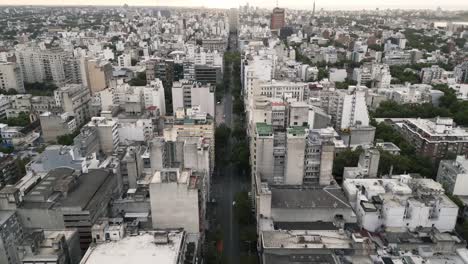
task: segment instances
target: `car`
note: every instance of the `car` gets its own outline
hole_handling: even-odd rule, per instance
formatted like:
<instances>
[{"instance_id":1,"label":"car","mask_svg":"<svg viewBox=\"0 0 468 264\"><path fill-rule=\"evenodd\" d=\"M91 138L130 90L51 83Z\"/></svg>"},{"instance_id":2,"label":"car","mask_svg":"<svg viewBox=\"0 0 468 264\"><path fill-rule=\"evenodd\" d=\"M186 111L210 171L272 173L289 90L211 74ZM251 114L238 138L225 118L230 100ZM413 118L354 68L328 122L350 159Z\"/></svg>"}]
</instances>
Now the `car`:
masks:
<instances>
[{"instance_id":1,"label":"car","mask_svg":"<svg viewBox=\"0 0 468 264\"><path fill-rule=\"evenodd\" d=\"M218 101L217 100L217 104L220 104L222 102Z\"/></svg>"}]
</instances>

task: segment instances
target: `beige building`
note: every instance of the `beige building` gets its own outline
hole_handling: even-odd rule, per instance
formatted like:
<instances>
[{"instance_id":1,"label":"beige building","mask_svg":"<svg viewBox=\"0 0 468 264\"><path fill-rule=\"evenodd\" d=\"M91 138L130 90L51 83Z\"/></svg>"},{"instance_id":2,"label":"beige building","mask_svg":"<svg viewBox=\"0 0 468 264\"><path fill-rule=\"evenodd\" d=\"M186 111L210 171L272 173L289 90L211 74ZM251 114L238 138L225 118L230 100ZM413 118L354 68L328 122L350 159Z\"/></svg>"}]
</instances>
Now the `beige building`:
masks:
<instances>
[{"instance_id":1,"label":"beige building","mask_svg":"<svg viewBox=\"0 0 468 264\"><path fill-rule=\"evenodd\" d=\"M86 77L86 83L92 95L93 94L103 90L109 87L112 76L112 66L110 62L106 61L102 61L98 59L93 59L83 58L84 62L85 71Z\"/></svg>"},{"instance_id":2,"label":"beige building","mask_svg":"<svg viewBox=\"0 0 468 264\"><path fill-rule=\"evenodd\" d=\"M20 93L24 93L25 91L23 80L23 75L19 66L15 63L8 62L6 63L0 63L0 90L8 91L9 89L13 89Z\"/></svg>"},{"instance_id":3,"label":"beige building","mask_svg":"<svg viewBox=\"0 0 468 264\"><path fill-rule=\"evenodd\" d=\"M61 87L54 91L55 100L57 106L61 107L63 111L74 115L76 122L78 126L85 123L90 117L89 113L89 109L90 93L88 89L82 85L74 84L71 84Z\"/></svg>"},{"instance_id":4,"label":"beige building","mask_svg":"<svg viewBox=\"0 0 468 264\"><path fill-rule=\"evenodd\" d=\"M58 136L66 135L67 134L71 134L75 131L77 127L75 118L68 113L64 113L59 115L49 112L45 112L39 116L41 127L43 140L47 142L56 141Z\"/></svg>"},{"instance_id":5,"label":"beige building","mask_svg":"<svg viewBox=\"0 0 468 264\"><path fill-rule=\"evenodd\" d=\"M96 127L100 145L100 150L104 153L108 155L112 154L117 148L119 144L119 135L118 122L112 119L108 119L104 117L93 117L90 122L85 126L90 127Z\"/></svg>"},{"instance_id":6,"label":"beige building","mask_svg":"<svg viewBox=\"0 0 468 264\"><path fill-rule=\"evenodd\" d=\"M199 190L203 185L203 176L195 174L191 170L165 169L155 173L150 184L150 199L153 228L158 229L183 228L187 233L199 233L202 229L201 223L203 223L204 205L204 199L202 194Z\"/></svg>"}]
</instances>

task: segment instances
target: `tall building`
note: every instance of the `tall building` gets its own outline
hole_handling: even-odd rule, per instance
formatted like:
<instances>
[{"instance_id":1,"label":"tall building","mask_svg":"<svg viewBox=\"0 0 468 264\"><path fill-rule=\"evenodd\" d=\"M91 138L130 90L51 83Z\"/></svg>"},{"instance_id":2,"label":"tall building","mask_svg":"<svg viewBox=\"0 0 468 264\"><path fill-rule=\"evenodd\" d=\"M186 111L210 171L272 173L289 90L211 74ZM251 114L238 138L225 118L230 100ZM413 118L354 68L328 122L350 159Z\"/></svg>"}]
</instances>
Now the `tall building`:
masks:
<instances>
[{"instance_id":1,"label":"tall building","mask_svg":"<svg viewBox=\"0 0 468 264\"><path fill-rule=\"evenodd\" d=\"M102 61L98 59L89 59L85 57L84 59L83 57L86 76L86 83L92 95L109 87L112 76L112 64L108 61Z\"/></svg>"},{"instance_id":2,"label":"tall building","mask_svg":"<svg viewBox=\"0 0 468 264\"><path fill-rule=\"evenodd\" d=\"M350 87L349 91L343 91L339 90L330 98L330 102L329 107L327 112L332 116L332 122L334 123L335 129L340 130L338 129L344 130L356 125L364 126L368 126L370 121L367 107L366 102L365 91L360 90L355 87Z\"/></svg>"},{"instance_id":3,"label":"tall building","mask_svg":"<svg viewBox=\"0 0 468 264\"><path fill-rule=\"evenodd\" d=\"M186 108L198 107L200 113L204 113L208 114L213 117L215 113L215 87L210 85L203 85L200 83L183 80L173 83L172 91L173 113L175 113L180 108Z\"/></svg>"},{"instance_id":4,"label":"tall building","mask_svg":"<svg viewBox=\"0 0 468 264\"><path fill-rule=\"evenodd\" d=\"M457 156L455 160L442 160L439 165L437 176L437 181L443 186L447 193L451 195L464 196L468 196L468 191L466 186L468 179L468 157L461 155Z\"/></svg>"},{"instance_id":5,"label":"tall building","mask_svg":"<svg viewBox=\"0 0 468 264\"><path fill-rule=\"evenodd\" d=\"M444 69L440 67L437 65L433 65L430 67L423 68L422 67L420 76L423 84L431 84L433 80L438 80L442 78L442 74L444 73Z\"/></svg>"},{"instance_id":6,"label":"tall building","mask_svg":"<svg viewBox=\"0 0 468 264\"><path fill-rule=\"evenodd\" d=\"M165 93L162 81L158 79L156 79L147 84L143 91L144 95L144 104L146 109L150 108L151 107L155 107L158 109L161 116L165 116L166 114L165 95Z\"/></svg>"},{"instance_id":7,"label":"tall building","mask_svg":"<svg viewBox=\"0 0 468 264\"><path fill-rule=\"evenodd\" d=\"M285 133L280 130L274 130L274 127L265 123L257 123L255 129L255 134L254 139L251 144L253 171L258 178L271 184L302 185L328 186L333 179L332 174L332 168L335 150L335 146L325 134L319 129L313 129L309 131L306 127L297 126L288 128Z\"/></svg>"},{"instance_id":8,"label":"tall building","mask_svg":"<svg viewBox=\"0 0 468 264\"><path fill-rule=\"evenodd\" d=\"M23 231L17 212L10 210L0 210L0 226L3 228L0 228L0 263L9 264L20 264L21 261L17 253L17 247L24 238Z\"/></svg>"},{"instance_id":9,"label":"tall building","mask_svg":"<svg viewBox=\"0 0 468 264\"><path fill-rule=\"evenodd\" d=\"M203 195L204 175L199 175L190 170L168 169L164 169L161 171L156 171L150 184L150 196L153 228L159 229L182 228L187 232L197 234L203 230L204 208L205 201Z\"/></svg>"},{"instance_id":10,"label":"tall building","mask_svg":"<svg viewBox=\"0 0 468 264\"><path fill-rule=\"evenodd\" d=\"M214 86L219 83L221 82L222 76L222 70L220 66L202 65L194 65L194 73L195 81L204 84L210 84Z\"/></svg>"},{"instance_id":11,"label":"tall building","mask_svg":"<svg viewBox=\"0 0 468 264\"><path fill-rule=\"evenodd\" d=\"M12 89L19 93L23 93L25 92L23 75L20 68L16 63L7 62L5 63L0 63L0 90L7 91L11 89Z\"/></svg>"},{"instance_id":12,"label":"tall building","mask_svg":"<svg viewBox=\"0 0 468 264\"><path fill-rule=\"evenodd\" d=\"M67 112L74 116L76 120L76 124L79 126L83 124L89 120L90 116L89 112L90 92L85 86L78 84L69 84L59 88L54 91L55 100L57 106L61 107L64 112Z\"/></svg>"},{"instance_id":13,"label":"tall building","mask_svg":"<svg viewBox=\"0 0 468 264\"><path fill-rule=\"evenodd\" d=\"M14 184L20 179L20 175L19 168L16 162L16 158L10 155L6 155L0 158L0 188L2 188L7 185Z\"/></svg>"},{"instance_id":14,"label":"tall building","mask_svg":"<svg viewBox=\"0 0 468 264\"><path fill-rule=\"evenodd\" d=\"M271 17L270 29L273 30L279 30L285 26L285 9L281 8L275 7L272 12Z\"/></svg>"},{"instance_id":15,"label":"tall building","mask_svg":"<svg viewBox=\"0 0 468 264\"><path fill-rule=\"evenodd\" d=\"M468 62L463 62L455 67L454 70L454 75L457 83L468 83Z\"/></svg>"},{"instance_id":16,"label":"tall building","mask_svg":"<svg viewBox=\"0 0 468 264\"><path fill-rule=\"evenodd\" d=\"M110 156L114 151L116 151L119 144L119 135L118 122L112 119L108 119L105 117L92 117L91 121L85 126L90 127L95 127L98 135L100 147L100 151Z\"/></svg>"},{"instance_id":17,"label":"tall building","mask_svg":"<svg viewBox=\"0 0 468 264\"><path fill-rule=\"evenodd\" d=\"M153 58L147 61L146 62L146 76L147 82L149 82L156 79L157 78L161 80L164 84L167 84L172 85L172 84L174 80L174 66L175 68L174 60L155 58Z\"/></svg>"},{"instance_id":18,"label":"tall building","mask_svg":"<svg viewBox=\"0 0 468 264\"><path fill-rule=\"evenodd\" d=\"M448 154L464 155L464 154L468 153L468 131L461 127L456 127L452 119L438 117L434 119L419 119L411 118L403 120L400 124L402 135L415 147L417 152L434 160L442 159Z\"/></svg>"},{"instance_id":19,"label":"tall building","mask_svg":"<svg viewBox=\"0 0 468 264\"><path fill-rule=\"evenodd\" d=\"M41 49L29 47L21 48L16 51L17 60L22 71L25 82L33 83L36 82L52 81L58 86L70 83L79 83L81 80L79 65L76 59L71 52L68 52L56 47L49 49Z\"/></svg>"}]
</instances>

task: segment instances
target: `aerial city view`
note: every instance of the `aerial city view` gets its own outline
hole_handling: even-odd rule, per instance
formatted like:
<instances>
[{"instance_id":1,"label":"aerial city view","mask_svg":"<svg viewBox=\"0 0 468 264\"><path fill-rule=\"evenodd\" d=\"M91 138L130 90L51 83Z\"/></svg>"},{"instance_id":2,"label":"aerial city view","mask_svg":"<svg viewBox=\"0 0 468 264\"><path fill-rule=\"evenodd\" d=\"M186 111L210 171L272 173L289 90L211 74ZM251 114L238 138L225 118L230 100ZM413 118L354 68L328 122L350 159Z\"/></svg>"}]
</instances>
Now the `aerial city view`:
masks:
<instances>
[{"instance_id":1,"label":"aerial city view","mask_svg":"<svg viewBox=\"0 0 468 264\"><path fill-rule=\"evenodd\" d=\"M468 264L468 1L340 0L241 1L189 0L96 0L88 3L75 0L0 0L0 264Z\"/></svg>"}]
</instances>

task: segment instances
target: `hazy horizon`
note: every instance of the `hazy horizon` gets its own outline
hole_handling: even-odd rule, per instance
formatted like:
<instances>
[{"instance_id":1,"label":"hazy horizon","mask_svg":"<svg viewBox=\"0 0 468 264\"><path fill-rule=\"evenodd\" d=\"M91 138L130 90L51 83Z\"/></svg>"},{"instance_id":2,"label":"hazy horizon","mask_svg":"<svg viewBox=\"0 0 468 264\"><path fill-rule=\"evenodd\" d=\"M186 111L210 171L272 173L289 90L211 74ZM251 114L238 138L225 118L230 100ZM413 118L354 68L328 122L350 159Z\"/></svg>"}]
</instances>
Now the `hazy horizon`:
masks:
<instances>
[{"instance_id":1,"label":"hazy horizon","mask_svg":"<svg viewBox=\"0 0 468 264\"><path fill-rule=\"evenodd\" d=\"M195 7L218 8L226 8L237 7L240 5L245 5L247 1L228 1L228 2L216 0L153 0L96 0L91 4L85 4L81 1L73 0L18 0L13 4L4 0L0 0L0 6L39 5L62 6L120 6L126 4L130 6L154 6ZM435 9L440 6L442 9L451 10L468 10L468 5L465 0L453 0L445 1L442 5L439 1L433 0L416 0L409 3L403 0L393 0L389 1L381 0L372 1L368 0L357 0L350 4L349 2L344 4L339 0L329 0L327 1L316 1L316 7L319 11L322 8L332 10L349 10L372 9L378 8L383 9ZM313 5L313 0L290 0L288 1L278 1L278 6L295 9L311 9ZM264 8L272 8L276 5L276 1L257 0L253 1L248 1L250 6L256 6Z\"/></svg>"}]
</instances>

